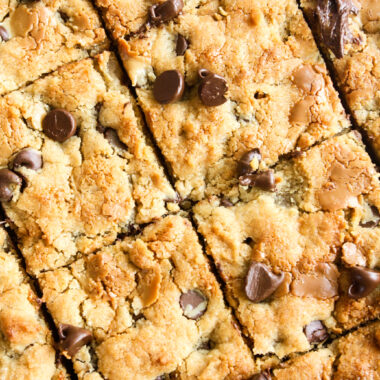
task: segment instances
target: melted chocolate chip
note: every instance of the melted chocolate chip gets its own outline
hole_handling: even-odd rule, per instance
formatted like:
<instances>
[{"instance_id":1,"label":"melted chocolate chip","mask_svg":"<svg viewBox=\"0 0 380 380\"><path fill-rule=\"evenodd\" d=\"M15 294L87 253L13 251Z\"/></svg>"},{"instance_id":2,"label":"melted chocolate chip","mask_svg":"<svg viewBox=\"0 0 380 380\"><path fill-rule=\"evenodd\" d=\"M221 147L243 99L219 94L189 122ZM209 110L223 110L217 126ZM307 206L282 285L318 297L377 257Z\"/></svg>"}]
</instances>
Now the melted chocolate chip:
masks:
<instances>
[{"instance_id":1,"label":"melted chocolate chip","mask_svg":"<svg viewBox=\"0 0 380 380\"><path fill-rule=\"evenodd\" d=\"M181 35L179 34L177 37L176 48L176 52L177 56L183 56L185 53L188 47L188 43L186 39Z\"/></svg>"},{"instance_id":2,"label":"melted chocolate chip","mask_svg":"<svg viewBox=\"0 0 380 380\"><path fill-rule=\"evenodd\" d=\"M150 24L154 25L158 25L165 22L169 21L179 15L182 10L184 5L183 0L168 0L163 3L154 5L150 7L149 12L149 20Z\"/></svg>"},{"instance_id":3,"label":"melted chocolate chip","mask_svg":"<svg viewBox=\"0 0 380 380\"><path fill-rule=\"evenodd\" d=\"M2 41L8 41L10 38L9 34L5 27L0 25L0 37Z\"/></svg>"},{"instance_id":4,"label":"melted chocolate chip","mask_svg":"<svg viewBox=\"0 0 380 380\"><path fill-rule=\"evenodd\" d=\"M12 200L13 194L13 187L16 186L21 186L22 184L22 178L18 175L12 171L7 169L0 169L0 201L3 202L8 202Z\"/></svg>"},{"instance_id":5,"label":"melted chocolate chip","mask_svg":"<svg viewBox=\"0 0 380 380\"><path fill-rule=\"evenodd\" d=\"M227 208L229 207L232 207L233 205L233 204L229 199L223 198L222 200L221 198L220 205Z\"/></svg>"},{"instance_id":6,"label":"melted chocolate chip","mask_svg":"<svg viewBox=\"0 0 380 380\"><path fill-rule=\"evenodd\" d=\"M310 344L320 343L328 338L328 334L327 330L323 324L320 320L316 320L311 322L307 325L304 328L304 332Z\"/></svg>"},{"instance_id":7,"label":"melted chocolate chip","mask_svg":"<svg viewBox=\"0 0 380 380\"><path fill-rule=\"evenodd\" d=\"M348 27L348 16L351 14L358 14L358 9L351 0L318 0L316 12L317 21L319 26L322 42L329 48L330 48L337 58L342 58L344 53L344 47L345 43L352 41L353 37Z\"/></svg>"},{"instance_id":8,"label":"melted chocolate chip","mask_svg":"<svg viewBox=\"0 0 380 380\"><path fill-rule=\"evenodd\" d=\"M21 150L15 157L13 161L13 169L15 170L21 167L25 167L29 169L37 171L38 170L42 167L43 162L41 153L35 150L30 148L26 148L26 149Z\"/></svg>"},{"instance_id":9,"label":"melted chocolate chip","mask_svg":"<svg viewBox=\"0 0 380 380\"><path fill-rule=\"evenodd\" d=\"M85 329L67 324L60 324L58 328L59 342L58 347L62 352L66 353L68 357L72 357L85 345L91 342L92 338L91 332Z\"/></svg>"},{"instance_id":10,"label":"melted chocolate chip","mask_svg":"<svg viewBox=\"0 0 380 380\"><path fill-rule=\"evenodd\" d=\"M122 150L126 150L128 149L126 145L120 140L118 135L116 131L114 129L110 128L106 128L104 132L104 136L111 145Z\"/></svg>"},{"instance_id":11,"label":"melted chocolate chip","mask_svg":"<svg viewBox=\"0 0 380 380\"><path fill-rule=\"evenodd\" d=\"M175 70L170 70L164 72L158 76L154 84L153 90L153 94L156 100L161 104L166 104L171 103L178 100L182 97L184 91L185 85L183 75L179 71Z\"/></svg>"},{"instance_id":12,"label":"melted chocolate chip","mask_svg":"<svg viewBox=\"0 0 380 380\"><path fill-rule=\"evenodd\" d=\"M191 290L186 293L181 294L180 299L180 305L182 309L184 314L187 318L195 320L202 316L205 312L207 308L207 303L208 305L207 299L203 294L196 290Z\"/></svg>"},{"instance_id":13,"label":"melted chocolate chip","mask_svg":"<svg viewBox=\"0 0 380 380\"><path fill-rule=\"evenodd\" d=\"M268 170L268 171L261 172L253 174L249 174L245 175L239 177L239 183L243 186L248 186L252 187L255 186L265 191L269 191L273 192L276 191L276 187L274 174L272 170Z\"/></svg>"},{"instance_id":14,"label":"melted chocolate chip","mask_svg":"<svg viewBox=\"0 0 380 380\"><path fill-rule=\"evenodd\" d=\"M251 378L251 380L270 380L272 379L270 374L269 371L264 371L264 372L257 374L253 375Z\"/></svg>"},{"instance_id":15,"label":"melted chocolate chip","mask_svg":"<svg viewBox=\"0 0 380 380\"><path fill-rule=\"evenodd\" d=\"M227 91L227 84L226 80L222 77L216 74L212 73L206 69L200 69L198 73L200 78L201 78L201 82L198 89L198 93L201 100L204 105L209 106L218 106L226 102L225 94Z\"/></svg>"},{"instance_id":16,"label":"melted chocolate chip","mask_svg":"<svg viewBox=\"0 0 380 380\"><path fill-rule=\"evenodd\" d=\"M239 161L237 165L237 173L239 177L248 174L252 173L257 170L252 167L251 164L254 159L256 159L257 163L257 167L260 162L262 157L261 156L259 149L255 148L251 150L250 150L243 154Z\"/></svg>"},{"instance_id":17,"label":"melted chocolate chip","mask_svg":"<svg viewBox=\"0 0 380 380\"><path fill-rule=\"evenodd\" d=\"M284 278L284 272L277 275L270 271L267 265L262 263L254 262L251 265L246 278L245 292L248 298L249 299L254 302L260 302L264 300L274 293L274 292L280 285Z\"/></svg>"},{"instance_id":18,"label":"melted chocolate chip","mask_svg":"<svg viewBox=\"0 0 380 380\"><path fill-rule=\"evenodd\" d=\"M58 142L62 143L74 135L77 129L76 122L74 118L71 113L63 109L54 109L48 113L45 117L42 122L42 127L45 134L50 138Z\"/></svg>"},{"instance_id":19,"label":"melted chocolate chip","mask_svg":"<svg viewBox=\"0 0 380 380\"><path fill-rule=\"evenodd\" d=\"M362 267L353 267L349 269L350 279L351 283L348 289L348 297L356 299L366 297L380 285L380 272L366 268Z\"/></svg>"}]
</instances>

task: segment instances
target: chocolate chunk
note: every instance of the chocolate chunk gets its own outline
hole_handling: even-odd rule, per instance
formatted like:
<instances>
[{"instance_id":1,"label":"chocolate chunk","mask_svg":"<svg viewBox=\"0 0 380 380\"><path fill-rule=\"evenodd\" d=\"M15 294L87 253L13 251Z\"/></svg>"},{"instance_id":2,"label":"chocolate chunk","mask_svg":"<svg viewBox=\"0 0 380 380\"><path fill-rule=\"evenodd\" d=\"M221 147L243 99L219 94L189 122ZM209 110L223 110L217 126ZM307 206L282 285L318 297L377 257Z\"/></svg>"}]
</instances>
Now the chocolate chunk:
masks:
<instances>
[{"instance_id":1,"label":"chocolate chunk","mask_svg":"<svg viewBox=\"0 0 380 380\"><path fill-rule=\"evenodd\" d=\"M188 43L185 38L181 35L179 34L177 37L176 48L176 52L177 56L183 56L185 53L188 47Z\"/></svg>"},{"instance_id":2,"label":"chocolate chunk","mask_svg":"<svg viewBox=\"0 0 380 380\"><path fill-rule=\"evenodd\" d=\"M45 134L50 138L56 141L61 143L65 141L74 135L77 129L76 122L72 114L67 111L63 109L54 109L48 113L45 117L42 122L42 127Z\"/></svg>"},{"instance_id":3,"label":"chocolate chunk","mask_svg":"<svg viewBox=\"0 0 380 380\"><path fill-rule=\"evenodd\" d=\"M182 10L184 5L183 0L168 0L163 3L154 5L150 7L149 12L149 20L150 24L155 25L169 21L177 16Z\"/></svg>"},{"instance_id":4,"label":"chocolate chunk","mask_svg":"<svg viewBox=\"0 0 380 380\"><path fill-rule=\"evenodd\" d=\"M195 320L202 316L205 312L208 304L207 299L202 293L197 290L191 290L186 293L181 294L180 299L180 305L182 309L184 314L187 318Z\"/></svg>"},{"instance_id":5,"label":"chocolate chunk","mask_svg":"<svg viewBox=\"0 0 380 380\"><path fill-rule=\"evenodd\" d=\"M358 14L358 9L351 0L318 0L316 12L317 21L319 26L322 42L329 48L330 48L337 58L342 58L344 54L344 44L353 40L352 35L348 27L348 16L351 14Z\"/></svg>"},{"instance_id":6,"label":"chocolate chunk","mask_svg":"<svg viewBox=\"0 0 380 380\"><path fill-rule=\"evenodd\" d=\"M275 191L276 188L274 174L272 170L267 171L255 174L255 178L254 185L259 188L266 191Z\"/></svg>"},{"instance_id":7,"label":"chocolate chunk","mask_svg":"<svg viewBox=\"0 0 380 380\"><path fill-rule=\"evenodd\" d=\"M376 206L372 206L370 207L371 213L371 220L367 220L366 222L361 222L360 225L361 227L368 228L373 228L379 225L380 219L380 215L379 211Z\"/></svg>"},{"instance_id":8,"label":"chocolate chunk","mask_svg":"<svg viewBox=\"0 0 380 380\"><path fill-rule=\"evenodd\" d=\"M262 157L261 156L259 149L255 148L251 150L250 150L243 154L239 161L237 165L237 173L239 177L248 174L255 172L258 168L258 164L260 163ZM255 167L252 166L253 160L255 160Z\"/></svg>"},{"instance_id":9,"label":"chocolate chunk","mask_svg":"<svg viewBox=\"0 0 380 380\"><path fill-rule=\"evenodd\" d=\"M85 329L67 324L60 324L58 328L59 341L58 346L59 350L66 354L70 358L74 356L81 348L83 346L91 342L92 338L91 332Z\"/></svg>"},{"instance_id":10,"label":"chocolate chunk","mask_svg":"<svg viewBox=\"0 0 380 380\"><path fill-rule=\"evenodd\" d=\"M248 186L252 187L255 186L265 191L269 191L273 192L276 191L276 186L275 181L274 174L272 170L268 170L268 171L261 172L253 174L247 174L239 177L239 183L243 186Z\"/></svg>"},{"instance_id":11,"label":"chocolate chunk","mask_svg":"<svg viewBox=\"0 0 380 380\"><path fill-rule=\"evenodd\" d=\"M10 39L9 34L5 27L4 27L0 25L0 38L4 41L8 41Z\"/></svg>"},{"instance_id":12,"label":"chocolate chunk","mask_svg":"<svg viewBox=\"0 0 380 380\"><path fill-rule=\"evenodd\" d=\"M198 73L200 78L201 78L201 82L198 89L198 93L201 100L204 105L209 106L218 106L226 102L225 94L227 91L227 84L226 80L222 77L216 74L212 73L206 69L200 69Z\"/></svg>"},{"instance_id":13,"label":"chocolate chunk","mask_svg":"<svg viewBox=\"0 0 380 380\"><path fill-rule=\"evenodd\" d=\"M16 170L16 169L21 167L25 167L29 169L37 171L38 170L42 167L43 162L41 153L33 149L29 148L24 148L26 149L21 150L15 157L13 161L13 169Z\"/></svg>"},{"instance_id":14,"label":"chocolate chunk","mask_svg":"<svg viewBox=\"0 0 380 380\"><path fill-rule=\"evenodd\" d=\"M356 299L366 297L380 285L380 272L363 267L358 267L358 266L349 269L350 278L351 284L348 289L348 297Z\"/></svg>"},{"instance_id":15,"label":"chocolate chunk","mask_svg":"<svg viewBox=\"0 0 380 380\"><path fill-rule=\"evenodd\" d=\"M328 333L326 328L320 320L316 320L311 322L307 325L304 328L304 332L310 344L319 343L327 339L328 337Z\"/></svg>"},{"instance_id":16,"label":"chocolate chunk","mask_svg":"<svg viewBox=\"0 0 380 380\"><path fill-rule=\"evenodd\" d=\"M10 202L13 196L13 187L16 186L21 186L22 184L22 178L18 175L12 171L7 169L0 169L0 201L3 202Z\"/></svg>"},{"instance_id":17,"label":"chocolate chunk","mask_svg":"<svg viewBox=\"0 0 380 380\"><path fill-rule=\"evenodd\" d=\"M227 208L229 207L232 207L233 205L233 204L229 199L223 198L222 200L221 198L220 205Z\"/></svg>"},{"instance_id":18,"label":"chocolate chunk","mask_svg":"<svg viewBox=\"0 0 380 380\"><path fill-rule=\"evenodd\" d=\"M251 380L270 380L272 379L270 374L269 371L264 371L264 372L257 374L253 375L251 378Z\"/></svg>"},{"instance_id":19,"label":"chocolate chunk","mask_svg":"<svg viewBox=\"0 0 380 380\"><path fill-rule=\"evenodd\" d=\"M114 129L110 128L106 128L104 132L104 136L111 145L122 150L126 150L128 149L126 145L120 140L117 133Z\"/></svg>"},{"instance_id":20,"label":"chocolate chunk","mask_svg":"<svg viewBox=\"0 0 380 380\"><path fill-rule=\"evenodd\" d=\"M184 79L183 75L177 70L168 70L159 75L154 83L153 92L155 99L161 104L167 104L179 100L182 96L185 88Z\"/></svg>"},{"instance_id":21,"label":"chocolate chunk","mask_svg":"<svg viewBox=\"0 0 380 380\"><path fill-rule=\"evenodd\" d=\"M254 262L251 265L246 278L245 292L248 298L249 299L254 302L260 302L272 295L282 282L284 278L284 272L277 275L270 271L267 265L262 263Z\"/></svg>"}]
</instances>

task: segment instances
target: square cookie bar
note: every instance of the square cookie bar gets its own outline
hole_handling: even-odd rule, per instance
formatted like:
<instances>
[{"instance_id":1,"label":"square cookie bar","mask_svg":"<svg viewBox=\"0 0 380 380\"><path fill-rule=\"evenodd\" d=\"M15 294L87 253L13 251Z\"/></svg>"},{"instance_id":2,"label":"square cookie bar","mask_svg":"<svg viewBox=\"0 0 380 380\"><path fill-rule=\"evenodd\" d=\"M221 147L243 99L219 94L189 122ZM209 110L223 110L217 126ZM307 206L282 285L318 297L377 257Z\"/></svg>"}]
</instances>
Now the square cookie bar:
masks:
<instances>
[{"instance_id":1,"label":"square cookie bar","mask_svg":"<svg viewBox=\"0 0 380 380\"><path fill-rule=\"evenodd\" d=\"M287 380L291 379L304 380L315 380L315 379L336 380L379 379L380 369L380 322L374 322L334 341L326 347L297 357L296 358L274 366L274 368L268 368L261 373L262 378L256 377L256 380Z\"/></svg>"},{"instance_id":2,"label":"square cookie bar","mask_svg":"<svg viewBox=\"0 0 380 380\"><path fill-rule=\"evenodd\" d=\"M34 1L0 0L0 94L14 90L38 78L43 74L53 71L63 64L86 57L102 50L108 46L106 35L96 11L88 0L46 0Z\"/></svg>"},{"instance_id":3,"label":"square cookie bar","mask_svg":"<svg viewBox=\"0 0 380 380\"><path fill-rule=\"evenodd\" d=\"M127 237L92 254L79 258L69 266L40 274L39 279L43 294L43 298L61 333L60 347L64 355L73 358L74 368L80 379L107 379L112 380L143 379L248 379L255 371L254 363L249 348L245 344L233 320L229 309L225 306L220 288L209 268L208 263L189 220L176 216L169 216L147 226L139 235Z\"/></svg>"},{"instance_id":4,"label":"square cookie bar","mask_svg":"<svg viewBox=\"0 0 380 380\"><path fill-rule=\"evenodd\" d=\"M379 225L380 187L377 173L354 132L328 140L312 148L304 154L275 166L276 191L265 192L255 187L248 189L243 201L235 204L225 199L213 198L198 203L194 208L195 217L201 233L206 240L208 252L212 257L226 285L227 296L247 334L253 342L253 353L258 354L274 354L281 358L295 352L303 352L333 336L380 316L380 229Z\"/></svg>"},{"instance_id":5,"label":"square cookie bar","mask_svg":"<svg viewBox=\"0 0 380 380\"><path fill-rule=\"evenodd\" d=\"M0 99L0 198L7 215L17 233L18 243L27 263L28 271L37 272L68 264L79 252L88 253L114 241L118 233L128 233L135 223L147 223L168 213L168 203L177 197L170 185L143 130L143 123L133 98L128 89L122 82L122 73L114 55L108 51L92 59L87 59L65 66L22 90L14 92Z\"/></svg>"},{"instance_id":6,"label":"square cookie bar","mask_svg":"<svg viewBox=\"0 0 380 380\"><path fill-rule=\"evenodd\" d=\"M67 378L65 370L56 361L56 352L54 348L52 336L39 309L40 305L39 300L31 286L28 277L21 267L19 258L13 248L5 231L0 227L0 379L5 380L25 379L54 380L63 380Z\"/></svg>"},{"instance_id":7,"label":"square cookie bar","mask_svg":"<svg viewBox=\"0 0 380 380\"><path fill-rule=\"evenodd\" d=\"M333 0L301 0L301 4L311 24L315 27L315 31L328 57L333 64L341 90L344 95L352 113L359 126L365 130L379 160L380 158L380 47L380 2L376 0L357 0L353 1Z\"/></svg>"},{"instance_id":8,"label":"square cookie bar","mask_svg":"<svg viewBox=\"0 0 380 380\"><path fill-rule=\"evenodd\" d=\"M196 11L186 13L185 9L181 15L164 24L154 24L143 33L127 40L119 38L119 49L123 62L136 91L150 128L171 170L176 182L176 188L181 197L199 200L208 195L222 193L235 197L239 190L238 184L237 163L245 151L253 149L259 150L262 168L276 163L280 156L298 149L303 149L348 127L348 122L309 29L295 0L279 1L275 0L263 1L238 0L208 2Z\"/></svg>"}]
</instances>

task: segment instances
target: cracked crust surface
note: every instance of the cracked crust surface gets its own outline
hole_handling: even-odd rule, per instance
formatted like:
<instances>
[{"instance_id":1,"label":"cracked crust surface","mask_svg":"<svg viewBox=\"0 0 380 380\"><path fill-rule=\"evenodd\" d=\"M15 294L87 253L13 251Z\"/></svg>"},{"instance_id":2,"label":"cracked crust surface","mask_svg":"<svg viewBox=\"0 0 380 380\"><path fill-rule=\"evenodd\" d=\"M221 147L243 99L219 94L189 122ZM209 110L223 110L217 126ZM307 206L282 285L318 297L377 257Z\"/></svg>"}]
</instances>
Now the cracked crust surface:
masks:
<instances>
[{"instance_id":1,"label":"cracked crust surface","mask_svg":"<svg viewBox=\"0 0 380 380\"><path fill-rule=\"evenodd\" d=\"M138 98L157 143L172 170L176 183L176 187L181 196L199 200L210 194L223 193L231 197L237 195L238 189L235 173L237 162L248 149L259 148L263 159L263 166L275 164L281 156L297 148L305 148L346 128L349 124L311 34L295 1L257 1L240 0L232 2L224 1L209 2L194 12L185 12L168 24L150 28L145 34L127 40L119 39L119 49L125 67L138 94ZM182 99L171 104L161 105L154 98L152 90L155 79L163 70L176 69L184 74L187 89ZM197 72L201 68L210 70L226 79L228 87L227 102L217 107L207 107L202 104L197 93L198 81ZM188 41L188 48L183 56L177 56L175 50L178 33Z\"/></svg>"},{"instance_id":2,"label":"cracked crust surface","mask_svg":"<svg viewBox=\"0 0 380 380\"><path fill-rule=\"evenodd\" d=\"M62 367L56 363L56 355L51 334L40 312L37 297L32 288L25 273L22 269L18 258L4 230L0 227L0 379L5 380L32 380L36 379L47 380L66 380L66 374Z\"/></svg>"},{"instance_id":3,"label":"cracked crust surface","mask_svg":"<svg viewBox=\"0 0 380 380\"><path fill-rule=\"evenodd\" d=\"M374 322L365 327L359 328L354 332L350 333L343 337L335 340L325 348L322 348L297 357L275 366L271 370L273 380L286 380L290 379L309 380L319 379L334 380L380 379L380 348L379 344L380 326L380 322ZM268 367L264 364L263 368Z\"/></svg>"},{"instance_id":4,"label":"cracked crust surface","mask_svg":"<svg viewBox=\"0 0 380 380\"><path fill-rule=\"evenodd\" d=\"M288 162L282 163L275 168L275 175L279 180L277 193L270 193L254 189L244 195L244 202L239 202L231 207L224 207L216 197L199 203L193 208L200 232L206 240L208 252L213 258L226 286L227 296L247 334L254 342L253 350L255 354L275 354L281 358L292 353L310 350L311 346L303 330L312 321L322 321L330 335L343 332L362 323L380 317L380 289L375 290L366 297L355 299L347 297L348 281L347 269L357 264L370 268L380 268L379 227L366 228L361 225L370 206L380 207L380 187L377 173L354 132L331 139L312 148L303 155ZM249 300L244 290L246 276L252 261L263 263L274 273L284 272L284 280L271 297L258 304ZM349 256L349 246L353 251Z\"/></svg>"},{"instance_id":5,"label":"cracked crust surface","mask_svg":"<svg viewBox=\"0 0 380 380\"><path fill-rule=\"evenodd\" d=\"M377 0L354 0L359 10L357 15L349 14L349 29L354 39L345 43L343 58L337 59L332 52L326 50L327 56L333 63L339 84L355 119L360 126L367 132L371 143L379 159L380 159L380 72L380 2ZM311 22L315 25L314 14L317 4L316 0L302 0L301 4Z\"/></svg>"},{"instance_id":6,"label":"cracked crust surface","mask_svg":"<svg viewBox=\"0 0 380 380\"><path fill-rule=\"evenodd\" d=\"M0 94L16 89L29 82L37 79L43 74L53 71L63 64L80 59L101 51L108 46L106 35L99 18L95 10L88 0L44 0L36 2L27 2L12 0L0 0L0 25L6 29L9 35L9 40L0 42Z\"/></svg>"},{"instance_id":7,"label":"cracked crust surface","mask_svg":"<svg viewBox=\"0 0 380 380\"><path fill-rule=\"evenodd\" d=\"M0 137L2 144L0 155L0 167L11 166L14 155L27 146L42 153L43 167L37 171L21 168L25 181L22 189L15 190L11 202L3 202L7 216L11 219L30 272L37 272L67 264L80 252L88 253L115 240L118 233L128 232L130 227L136 223L145 223L168 213L169 201L177 197L158 162L153 149L143 131L143 124L135 103L127 87L122 84L122 73L113 53L105 52L93 59L87 59L64 67L21 91L14 92L0 99ZM41 122L48 111L54 108L62 108L70 112L77 121L78 133L63 143L54 142L42 132ZM96 128L100 127L114 129L125 148L114 147Z\"/></svg>"},{"instance_id":8,"label":"cracked crust surface","mask_svg":"<svg viewBox=\"0 0 380 380\"><path fill-rule=\"evenodd\" d=\"M254 371L254 364L250 353L233 321L230 311L226 308L218 283L210 271L196 234L188 220L178 216L169 216L148 226L137 237L128 237L91 255L79 259L67 267L44 273L39 276L45 302L55 321L83 327L91 331L94 337L92 347L83 347L74 358L74 367L80 379L154 379L159 376L170 375L182 379L247 379ZM179 303L181 294L195 289L207 298L206 312L196 320L187 318Z\"/></svg>"}]
</instances>

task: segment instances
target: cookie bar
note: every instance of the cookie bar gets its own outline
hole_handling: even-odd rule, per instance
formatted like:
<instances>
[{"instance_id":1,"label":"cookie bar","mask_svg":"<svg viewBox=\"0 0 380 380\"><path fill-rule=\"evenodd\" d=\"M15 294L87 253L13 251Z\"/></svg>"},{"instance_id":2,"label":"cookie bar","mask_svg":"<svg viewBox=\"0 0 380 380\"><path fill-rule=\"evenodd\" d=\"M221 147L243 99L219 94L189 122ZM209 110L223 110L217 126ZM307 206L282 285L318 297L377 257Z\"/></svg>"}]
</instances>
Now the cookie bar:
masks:
<instances>
[{"instance_id":1,"label":"cookie bar","mask_svg":"<svg viewBox=\"0 0 380 380\"><path fill-rule=\"evenodd\" d=\"M251 354L233 321L230 311L225 307L222 294L204 256L196 234L188 220L178 216L169 216L147 226L139 235L127 237L92 254L79 258L69 266L40 274L39 279L48 309L62 332L61 348L66 356L73 357L74 368L80 379L164 379L169 378L192 379L247 379L255 370ZM79 342L84 336L92 338L92 342Z\"/></svg>"},{"instance_id":2,"label":"cookie bar","mask_svg":"<svg viewBox=\"0 0 380 380\"><path fill-rule=\"evenodd\" d=\"M380 76L379 72L380 58L379 40L380 36L380 6L378 0L357 0L353 1L341 0L300 0L308 18L315 28L327 56L333 64L339 84L354 117L359 126L365 130L378 157L380 160L380 109L379 104Z\"/></svg>"},{"instance_id":3,"label":"cookie bar","mask_svg":"<svg viewBox=\"0 0 380 380\"><path fill-rule=\"evenodd\" d=\"M2 148L0 154L0 198L7 215L16 231L20 248L26 260L29 271L34 273L64 265L73 260L78 253L88 253L114 241L119 233L129 233L136 223L147 223L169 212L171 201L177 198L158 162L153 149L143 131L143 124L135 103L128 89L122 82L122 73L113 53L105 52L93 59L87 59L61 68L55 73L47 76L24 89L10 94L0 99L0 139Z\"/></svg>"},{"instance_id":4,"label":"cookie bar","mask_svg":"<svg viewBox=\"0 0 380 380\"><path fill-rule=\"evenodd\" d=\"M268 368L261 373L262 378L256 377L256 380L287 380L291 379L308 380L320 379L343 380L372 379L379 379L380 367L380 322L374 322L365 327L360 328L344 337L338 339L328 346L295 358L276 366L272 369Z\"/></svg>"},{"instance_id":5,"label":"cookie bar","mask_svg":"<svg viewBox=\"0 0 380 380\"><path fill-rule=\"evenodd\" d=\"M18 258L4 230L0 227L0 351L0 379L5 380L23 379L60 380L66 379L66 372L56 361L56 355L51 334L39 310L39 301L30 284L27 276L22 269Z\"/></svg>"},{"instance_id":6,"label":"cookie bar","mask_svg":"<svg viewBox=\"0 0 380 380\"><path fill-rule=\"evenodd\" d=\"M302 155L277 165L275 169L276 191L264 191L256 187L248 188L241 201L234 204L229 200L214 197L201 202L193 208L200 232L206 240L208 252L212 257L226 285L227 296L247 334L253 342L253 353L258 354L274 353L280 358L295 352L303 352L333 336L380 316L380 229L379 225L380 191L378 176L356 133L352 132L331 139L312 148Z\"/></svg>"},{"instance_id":7,"label":"cookie bar","mask_svg":"<svg viewBox=\"0 0 380 380\"><path fill-rule=\"evenodd\" d=\"M37 79L43 74L53 71L63 64L84 58L105 49L108 45L106 35L94 8L89 0L62 0L54 1L50 0L32 1L12 0L8 1L1 1L0 6L0 94L14 90L29 82Z\"/></svg>"},{"instance_id":8,"label":"cookie bar","mask_svg":"<svg viewBox=\"0 0 380 380\"><path fill-rule=\"evenodd\" d=\"M171 21L151 26L146 32L128 39L119 39L119 50L125 67L134 86L150 128L175 178L177 190L183 198L199 200L208 195L222 193L235 197L238 192L237 163L245 151L252 149L260 149L262 159L260 165L264 168L277 162L280 156L298 149L303 149L348 127L348 122L314 41L295 0L279 1L255 1L239 0L233 2L215 1L199 7L198 13L184 11Z\"/></svg>"}]
</instances>

